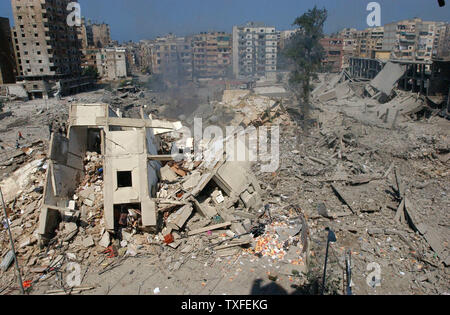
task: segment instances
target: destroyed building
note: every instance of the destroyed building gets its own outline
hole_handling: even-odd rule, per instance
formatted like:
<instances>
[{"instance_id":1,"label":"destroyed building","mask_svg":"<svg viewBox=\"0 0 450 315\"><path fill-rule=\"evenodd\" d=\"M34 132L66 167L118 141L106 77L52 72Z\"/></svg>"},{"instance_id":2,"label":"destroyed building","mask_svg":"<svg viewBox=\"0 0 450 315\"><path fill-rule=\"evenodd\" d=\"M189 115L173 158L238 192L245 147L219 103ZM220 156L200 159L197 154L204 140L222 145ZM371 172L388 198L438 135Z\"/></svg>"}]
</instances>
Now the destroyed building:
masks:
<instances>
[{"instance_id":1,"label":"destroyed building","mask_svg":"<svg viewBox=\"0 0 450 315\"><path fill-rule=\"evenodd\" d=\"M178 177L168 165L161 169L161 161L173 161L173 156L159 155L161 136L179 128L181 124L145 118L139 119L121 118L105 104L73 104L70 108L70 127L67 137L53 133L49 150L49 162L44 193L44 202L41 209L39 232L44 243L50 240L61 221L77 221L82 214L75 205L80 196L76 197L78 187L83 184L84 172L83 161L88 151L103 155L101 166L103 193L104 222L106 230L114 234L121 221L121 215L131 209L136 210L141 218L139 229L157 231L158 207L154 198L162 194L158 189L160 181L167 183L175 181ZM191 204L191 213L193 207L205 218L210 219L219 214L223 218L232 218L229 208L234 209L234 204L241 199L243 209L259 209L261 205L259 185L254 177L248 173L249 165L245 163L223 160L220 155L197 165L197 170L183 180L181 188L184 192L178 200L168 201L170 210L174 206ZM85 186L79 193L84 198L80 206L92 206L95 200L93 188ZM217 210L209 204L212 198L204 198L204 189L209 190L214 186L221 189L214 193L214 204L221 205L222 210ZM207 151L205 154L214 155L219 153ZM187 174L180 169L181 174ZM226 195L225 200L221 191Z\"/></svg>"},{"instance_id":2,"label":"destroyed building","mask_svg":"<svg viewBox=\"0 0 450 315\"><path fill-rule=\"evenodd\" d=\"M152 160L151 156L157 156L157 141L152 127L169 131L174 130L173 123L144 119L128 119L120 118L105 104L92 104L90 105L72 105L70 109L70 125L68 137L53 134L49 152L50 161L48 169L44 194L44 203L42 207L40 221L40 234L44 239L48 240L63 217L68 216L76 216L71 202L76 189L84 175L83 160L86 152L90 151L105 155L103 160L105 225L108 230L114 231L121 210L133 203L141 212L143 227L156 226L156 214L155 205L151 198L155 196L160 165L157 160Z\"/></svg>"}]
</instances>

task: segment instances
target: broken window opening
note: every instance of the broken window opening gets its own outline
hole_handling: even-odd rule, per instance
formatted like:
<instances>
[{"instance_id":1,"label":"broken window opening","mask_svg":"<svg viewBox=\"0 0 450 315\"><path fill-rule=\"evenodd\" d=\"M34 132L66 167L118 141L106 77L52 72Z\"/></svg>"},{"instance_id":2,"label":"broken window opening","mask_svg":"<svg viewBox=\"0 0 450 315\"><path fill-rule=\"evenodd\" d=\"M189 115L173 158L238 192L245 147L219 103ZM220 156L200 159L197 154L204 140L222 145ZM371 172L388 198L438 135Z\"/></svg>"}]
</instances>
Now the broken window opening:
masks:
<instances>
[{"instance_id":1,"label":"broken window opening","mask_svg":"<svg viewBox=\"0 0 450 315\"><path fill-rule=\"evenodd\" d=\"M118 171L117 174L117 184L118 188L131 187L132 187L132 172L130 171Z\"/></svg>"},{"instance_id":2,"label":"broken window opening","mask_svg":"<svg viewBox=\"0 0 450 315\"><path fill-rule=\"evenodd\" d=\"M141 215L141 203L132 203L128 204L114 204L114 228L117 238L122 239L121 234L121 230L124 229L129 231L133 230L137 231L142 224Z\"/></svg>"},{"instance_id":3,"label":"broken window opening","mask_svg":"<svg viewBox=\"0 0 450 315\"><path fill-rule=\"evenodd\" d=\"M96 152L97 154L101 154L101 136L100 131L101 133L101 129L97 128L89 128L88 130L87 147L87 151L92 152Z\"/></svg>"}]
</instances>

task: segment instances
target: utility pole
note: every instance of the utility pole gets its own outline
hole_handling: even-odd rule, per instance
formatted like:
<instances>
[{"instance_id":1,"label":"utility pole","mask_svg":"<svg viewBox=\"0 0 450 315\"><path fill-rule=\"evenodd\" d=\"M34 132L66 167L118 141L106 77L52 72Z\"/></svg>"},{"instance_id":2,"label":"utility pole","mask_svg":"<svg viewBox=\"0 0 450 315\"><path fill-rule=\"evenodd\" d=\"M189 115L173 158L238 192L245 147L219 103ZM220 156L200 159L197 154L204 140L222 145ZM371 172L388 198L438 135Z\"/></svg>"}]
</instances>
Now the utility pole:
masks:
<instances>
[{"instance_id":1,"label":"utility pole","mask_svg":"<svg viewBox=\"0 0 450 315\"><path fill-rule=\"evenodd\" d=\"M18 278L20 289L21 287L21 294L25 294L21 275L20 270L17 259L14 244L14 242L11 231L8 216L6 210L6 206L4 200L2 191L0 186L0 194L2 202L3 207L3 211L6 222L7 227L10 240L11 248L13 255L15 263L15 266Z\"/></svg>"},{"instance_id":2,"label":"utility pole","mask_svg":"<svg viewBox=\"0 0 450 315\"><path fill-rule=\"evenodd\" d=\"M324 294L326 277L326 272L328 256L329 246L330 242L336 242L336 238L335 234L331 229L327 228L326 229L328 232L327 244L325 257L324 270L322 283L321 294L322 295Z\"/></svg>"}]
</instances>

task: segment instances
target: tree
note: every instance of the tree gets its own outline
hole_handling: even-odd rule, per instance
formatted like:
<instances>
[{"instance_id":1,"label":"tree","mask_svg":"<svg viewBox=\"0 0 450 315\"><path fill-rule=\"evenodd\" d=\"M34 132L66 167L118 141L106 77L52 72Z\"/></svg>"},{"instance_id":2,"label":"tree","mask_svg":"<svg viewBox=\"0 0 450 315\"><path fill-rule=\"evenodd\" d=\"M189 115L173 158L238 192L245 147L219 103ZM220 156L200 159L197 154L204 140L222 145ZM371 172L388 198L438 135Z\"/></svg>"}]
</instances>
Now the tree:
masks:
<instances>
[{"instance_id":1,"label":"tree","mask_svg":"<svg viewBox=\"0 0 450 315\"><path fill-rule=\"evenodd\" d=\"M320 43L320 39L324 37L323 27L328 15L326 8L319 9L315 6L312 10L309 10L301 16L295 19L293 26L297 26L298 30L292 37L288 43L283 53L288 60L292 70L290 76L290 83L296 87L301 86L300 93L304 103L304 114L307 114L309 107L309 100L311 88L311 81L317 77L317 73L321 68L324 52L322 45Z\"/></svg>"}]
</instances>

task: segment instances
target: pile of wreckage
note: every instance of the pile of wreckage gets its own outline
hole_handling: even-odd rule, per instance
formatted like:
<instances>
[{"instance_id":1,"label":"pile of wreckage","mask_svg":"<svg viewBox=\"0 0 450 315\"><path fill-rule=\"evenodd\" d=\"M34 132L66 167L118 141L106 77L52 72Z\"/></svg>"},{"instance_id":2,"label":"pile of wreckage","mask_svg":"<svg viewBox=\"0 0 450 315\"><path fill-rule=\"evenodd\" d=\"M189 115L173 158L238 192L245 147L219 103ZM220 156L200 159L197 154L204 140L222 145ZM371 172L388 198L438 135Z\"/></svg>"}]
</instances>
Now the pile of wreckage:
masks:
<instances>
[{"instance_id":1,"label":"pile of wreckage","mask_svg":"<svg viewBox=\"0 0 450 315\"><path fill-rule=\"evenodd\" d=\"M418 196L414 196L413 189L417 194L432 181L444 180L448 174L446 164L449 158L448 140L445 136L433 136L421 134L419 126L413 122L423 117L429 118L438 115L441 109L434 107L429 97L416 93L402 91L394 87L406 71L402 66L388 62L384 68L371 82L354 80L345 71L330 80L324 79L312 93L313 103L318 111L318 130L313 130L310 136L317 139L308 147L307 152L301 152L303 159L298 158L294 161L300 166L301 179L318 190L327 185L347 211L330 214L324 203L318 203L315 217L322 217L331 219L364 214L371 215L390 212L385 209L393 210L393 219L382 226L368 227L367 233L372 237L379 235L397 235L407 245L406 249L412 251L414 258L431 266L437 266L436 261L442 261L446 267L450 264L450 257L444 234L440 235L426 218L425 210L417 206ZM357 220L357 228L350 225L338 228L356 234L360 232L365 223L361 220ZM406 236L409 233L423 236L424 243L419 245L417 235L409 236L417 242L413 246ZM434 178L426 183L411 183L413 176L421 178ZM379 248L367 250L367 244L363 242L362 251L380 255ZM360 143L359 138L371 138L364 143ZM422 195L424 201L431 197ZM410 167L407 177L406 164ZM391 134L391 130L396 130L395 136ZM422 166L427 161L432 165ZM423 128L433 129L423 124ZM403 130L407 135L401 136ZM385 195L389 191L390 197Z\"/></svg>"},{"instance_id":2,"label":"pile of wreckage","mask_svg":"<svg viewBox=\"0 0 450 315\"><path fill-rule=\"evenodd\" d=\"M21 186L8 192L6 202L11 217L2 224L12 228L14 238L18 244L18 259L24 273L35 282L46 280L71 261L100 266L104 272L114 266L114 262L104 262L106 258L127 257L151 253L154 246L166 246L182 253L195 252L210 256L227 257L244 251L252 255L267 256L273 259L287 259L290 245L292 249L289 261L293 264L304 264L307 258L307 245L308 231L306 221L300 209L288 209L288 215L280 217L271 215L271 207L263 205L260 185L250 169L250 163L231 160L212 140L204 139L200 145L205 156L214 157L196 161L193 157L193 147L184 148L184 160L179 161L171 154L173 145L177 145L176 131L182 127L180 122L156 120L141 111L141 119L122 118L120 111L114 111L106 104L70 104L68 135L52 134L47 156L26 165L16 172L27 177L17 181ZM280 102L265 97L235 92L225 92L227 104L236 110L236 125L261 125L279 117L283 120L288 119ZM12 263L5 237L2 248L2 268L5 272ZM231 93L235 96L227 101L227 93ZM225 141L234 141L235 133Z\"/></svg>"},{"instance_id":3,"label":"pile of wreckage","mask_svg":"<svg viewBox=\"0 0 450 315\"><path fill-rule=\"evenodd\" d=\"M406 70L402 65L390 62L388 62L375 78L369 82L358 80L351 77L344 69L338 76L334 76L329 80L323 80L315 89L311 94L313 99L321 104L334 105L339 105L346 104L350 106L344 110L344 114L362 121L367 124L389 129L395 129L400 121L418 120L423 117L428 117L440 114L442 109L433 102L436 97L426 96L416 93L407 92L399 90L396 86L399 81L404 75Z\"/></svg>"}]
</instances>

